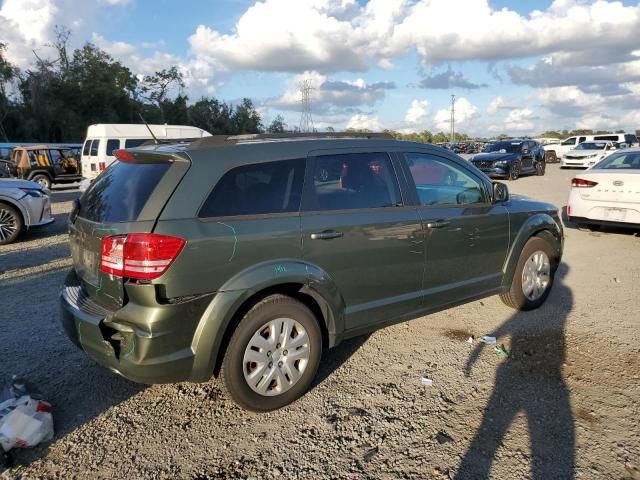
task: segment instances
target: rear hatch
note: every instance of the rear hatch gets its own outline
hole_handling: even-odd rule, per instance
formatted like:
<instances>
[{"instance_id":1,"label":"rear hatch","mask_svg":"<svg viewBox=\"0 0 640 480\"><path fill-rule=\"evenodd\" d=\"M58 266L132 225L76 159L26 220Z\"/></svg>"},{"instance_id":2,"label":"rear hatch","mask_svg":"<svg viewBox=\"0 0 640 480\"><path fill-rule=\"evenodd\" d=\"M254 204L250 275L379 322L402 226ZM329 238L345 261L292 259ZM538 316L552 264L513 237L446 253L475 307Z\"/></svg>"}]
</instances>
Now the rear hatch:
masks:
<instances>
[{"instance_id":1,"label":"rear hatch","mask_svg":"<svg viewBox=\"0 0 640 480\"><path fill-rule=\"evenodd\" d=\"M188 158L185 154L177 153L138 150L131 152L128 161L115 161L95 180L76 203L69 219L70 244L74 270L86 294L99 305L111 310L119 308L126 302L123 278L103 272L100 268L102 240L105 236L152 232L158 217L190 165Z\"/></svg>"}]
</instances>

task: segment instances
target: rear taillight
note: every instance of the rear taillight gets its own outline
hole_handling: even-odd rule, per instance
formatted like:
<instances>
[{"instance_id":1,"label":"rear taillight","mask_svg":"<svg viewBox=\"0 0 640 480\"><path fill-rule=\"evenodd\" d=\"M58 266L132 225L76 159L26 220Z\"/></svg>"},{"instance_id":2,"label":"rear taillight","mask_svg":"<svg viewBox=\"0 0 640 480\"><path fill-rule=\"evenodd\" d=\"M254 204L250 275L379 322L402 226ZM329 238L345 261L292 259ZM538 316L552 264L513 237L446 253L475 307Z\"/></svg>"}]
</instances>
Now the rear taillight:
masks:
<instances>
[{"instance_id":1,"label":"rear taillight","mask_svg":"<svg viewBox=\"0 0 640 480\"><path fill-rule=\"evenodd\" d=\"M104 162L100 162L99 161L98 166L99 171L101 171L105 170L106 166L106 163Z\"/></svg>"},{"instance_id":2,"label":"rear taillight","mask_svg":"<svg viewBox=\"0 0 640 480\"><path fill-rule=\"evenodd\" d=\"M579 178L573 178L571 183L572 187L581 188L589 188L593 187L597 185L597 182L592 181Z\"/></svg>"},{"instance_id":3,"label":"rear taillight","mask_svg":"<svg viewBox=\"0 0 640 480\"><path fill-rule=\"evenodd\" d=\"M151 280L159 277L165 272L177 257L187 242L183 239L170 236L148 233L132 233L127 235L120 235L103 237L101 247L101 262L100 269L107 273L118 276L141 280Z\"/></svg>"}]
</instances>

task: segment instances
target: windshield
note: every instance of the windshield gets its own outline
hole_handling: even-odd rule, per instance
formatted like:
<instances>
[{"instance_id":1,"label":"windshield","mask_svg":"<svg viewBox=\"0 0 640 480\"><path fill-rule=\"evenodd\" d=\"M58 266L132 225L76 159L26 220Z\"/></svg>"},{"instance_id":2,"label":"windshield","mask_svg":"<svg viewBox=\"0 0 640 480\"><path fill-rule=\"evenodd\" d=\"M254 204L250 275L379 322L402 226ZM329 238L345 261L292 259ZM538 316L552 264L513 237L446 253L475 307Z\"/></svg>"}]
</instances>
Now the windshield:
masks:
<instances>
[{"instance_id":1,"label":"windshield","mask_svg":"<svg viewBox=\"0 0 640 480\"><path fill-rule=\"evenodd\" d=\"M594 166L593 169L620 170L636 169L640 170L640 151L635 151L633 152L628 152L612 154Z\"/></svg>"},{"instance_id":2,"label":"windshield","mask_svg":"<svg viewBox=\"0 0 640 480\"><path fill-rule=\"evenodd\" d=\"M522 142L508 142L497 142L490 144L485 148L484 152L488 153L492 152L499 153L519 153L521 149Z\"/></svg>"},{"instance_id":3,"label":"windshield","mask_svg":"<svg viewBox=\"0 0 640 480\"><path fill-rule=\"evenodd\" d=\"M606 142L583 142L576 147L575 150L602 150L607 146Z\"/></svg>"}]
</instances>

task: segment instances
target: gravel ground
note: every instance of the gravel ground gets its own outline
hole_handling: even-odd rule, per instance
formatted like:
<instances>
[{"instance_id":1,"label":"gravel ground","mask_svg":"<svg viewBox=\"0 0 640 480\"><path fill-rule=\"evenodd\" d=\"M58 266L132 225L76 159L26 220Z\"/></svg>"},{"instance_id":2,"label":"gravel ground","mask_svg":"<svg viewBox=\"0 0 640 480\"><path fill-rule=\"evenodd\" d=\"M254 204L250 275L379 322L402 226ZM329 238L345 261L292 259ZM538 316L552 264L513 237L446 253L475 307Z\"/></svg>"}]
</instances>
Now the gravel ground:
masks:
<instances>
[{"instance_id":1,"label":"gravel ground","mask_svg":"<svg viewBox=\"0 0 640 480\"><path fill-rule=\"evenodd\" d=\"M30 378L54 406L55 439L36 448L16 451L14 456L21 469L4 473L4 477L41 478L391 478L465 478L610 479L635 478L629 467L640 462L640 234L617 230L583 231L567 226L564 260L550 298L540 310L516 314L494 297L392 327L348 342L326 354L317 382L305 397L283 410L267 414L252 414L241 410L223 396L218 383L144 386L127 381L97 365L67 341L57 320L57 294L70 263L64 222L76 192L58 190L52 195L57 222L49 228L27 233L18 244L0 248L0 379L16 373ZM527 177L509 183L510 190L565 205L571 173L551 164L545 177ZM495 335L511 354L506 360L487 347L465 343L468 336ZM420 385L423 375L434 380L432 388Z\"/></svg>"}]
</instances>

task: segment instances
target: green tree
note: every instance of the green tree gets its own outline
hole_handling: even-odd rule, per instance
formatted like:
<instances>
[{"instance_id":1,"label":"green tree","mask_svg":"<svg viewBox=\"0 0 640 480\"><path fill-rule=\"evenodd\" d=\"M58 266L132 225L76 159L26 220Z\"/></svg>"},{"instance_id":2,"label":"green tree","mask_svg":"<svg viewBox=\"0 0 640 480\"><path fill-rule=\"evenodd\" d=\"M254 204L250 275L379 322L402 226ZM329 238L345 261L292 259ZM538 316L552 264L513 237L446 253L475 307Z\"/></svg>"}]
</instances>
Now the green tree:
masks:
<instances>
[{"instance_id":1,"label":"green tree","mask_svg":"<svg viewBox=\"0 0 640 480\"><path fill-rule=\"evenodd\" d=\"M250 99L244 98L241 104L236 107L232 117L232 122L234 126L235 133L242 134L259 133L262 128L261 118Z\"/></svg>"},{"instance_id":2,"label":"green tree","mask_svg":"<svg viewBox=\"0 0 640 480\"><path fill-rule=\"evenodd\" d=\"M164 69L155 73L154 75L148 75L144 76L140 86L141 96L149 101L154 103L159 107L163 124L166 120L164 108L167 100L173 88L184 89L184 81L183 74L179 72L176 66L173 66L168 69Z\"/></svg>"},{"instance_id":3,"label":"green tree","mask_svg":"<svg viewBox=\"0 0 640 480\"><path fill-rule=\"evenodd\" d=\"M284 117L281 115L277 115L275 118L267 128L267 132L270 133L284 133L286 130L286 124L284 121Z\"/></svg>"}]
</instances>

